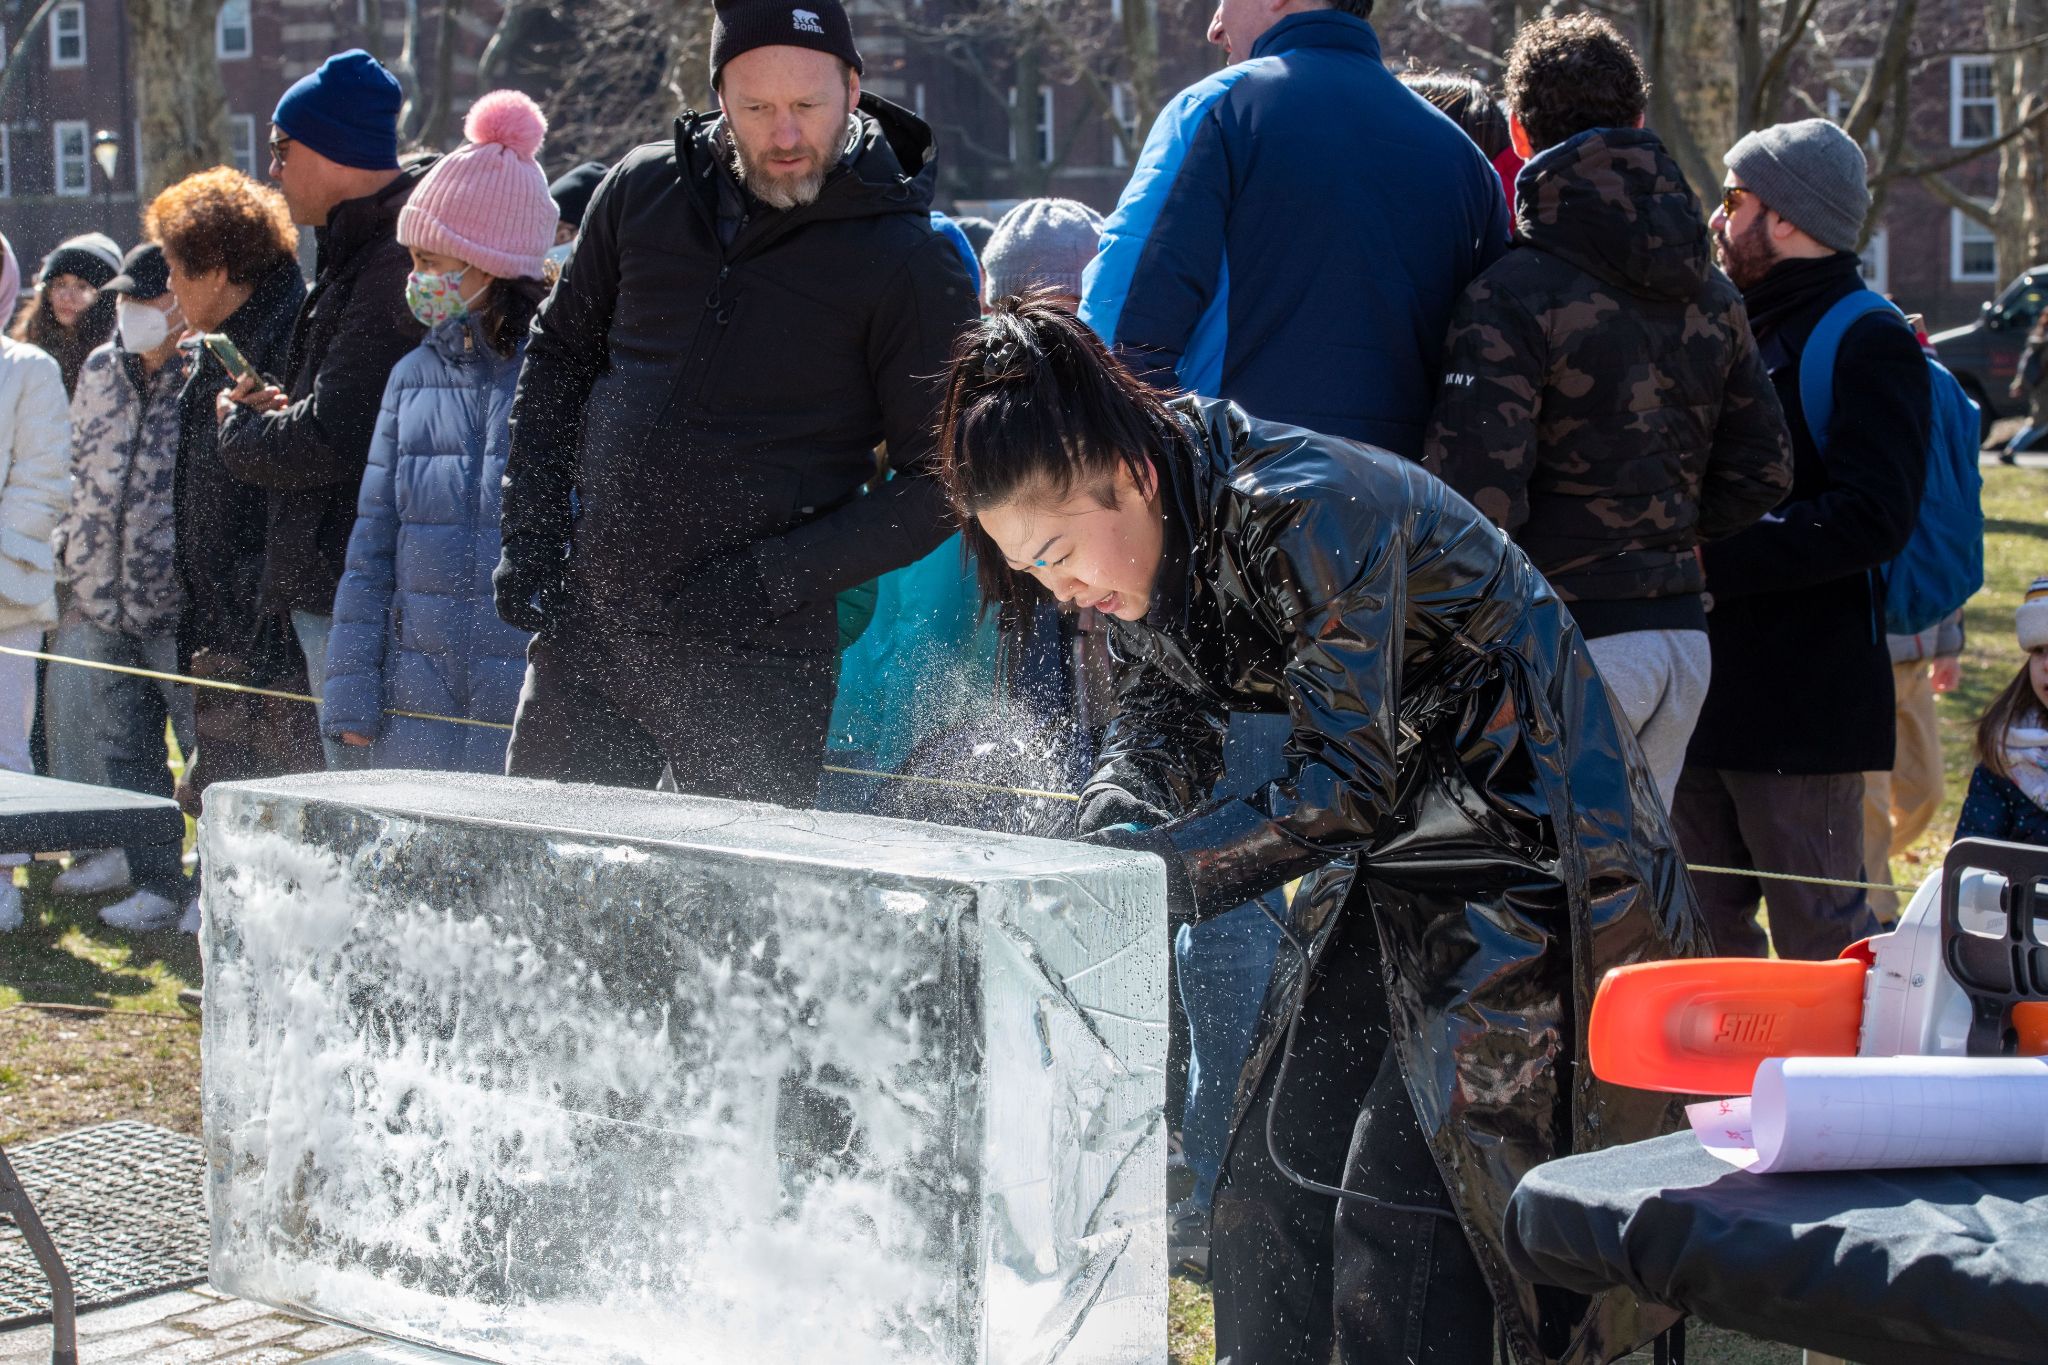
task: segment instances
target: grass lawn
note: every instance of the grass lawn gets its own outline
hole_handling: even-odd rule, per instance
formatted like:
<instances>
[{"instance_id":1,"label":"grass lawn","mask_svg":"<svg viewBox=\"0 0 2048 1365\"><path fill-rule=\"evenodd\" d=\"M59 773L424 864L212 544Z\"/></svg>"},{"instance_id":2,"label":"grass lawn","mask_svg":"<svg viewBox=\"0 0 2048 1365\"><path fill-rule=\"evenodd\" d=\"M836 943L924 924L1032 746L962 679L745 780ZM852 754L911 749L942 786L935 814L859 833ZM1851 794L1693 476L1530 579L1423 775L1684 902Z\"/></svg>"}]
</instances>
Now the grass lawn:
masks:
<instances>
[{"instance_id":1,"label":"grass lawn","mask_svg":"<svg viewBox=\"0 0 2048 1365\"><path fill-rule=\"evenodd\" d=\"M56 865L36 862L27 871L27 922L20 931L0 935L0 1143L120 1117L144 1118L190 1132L198 1128L197 1024L181 1016L177 991L200 982L195 940L174 932L137 936L106 929L94 913L107 900L65 901L47 894ZM2029 582L2048 569L2048 471L1986 466L1986 587L1969 605L1961 687L1938 703L1947 777L1947 797L1933 825L1894 869L1904 887L1915 885L1936 870L1948 844L1970 770L1969 737L1977 715L2021 664L2012 626L2013 612ZM1177 1365L1210 1365L1214 1355L1208 1296L1176 1280L1170 1317L1171 1360ZM1798 1352L1704 1329L1694 1336L1689 1357L1697 1365L1795 1365ZM43 1003L85 1008L42 1010Z\"/></svg>"}]
</instances>

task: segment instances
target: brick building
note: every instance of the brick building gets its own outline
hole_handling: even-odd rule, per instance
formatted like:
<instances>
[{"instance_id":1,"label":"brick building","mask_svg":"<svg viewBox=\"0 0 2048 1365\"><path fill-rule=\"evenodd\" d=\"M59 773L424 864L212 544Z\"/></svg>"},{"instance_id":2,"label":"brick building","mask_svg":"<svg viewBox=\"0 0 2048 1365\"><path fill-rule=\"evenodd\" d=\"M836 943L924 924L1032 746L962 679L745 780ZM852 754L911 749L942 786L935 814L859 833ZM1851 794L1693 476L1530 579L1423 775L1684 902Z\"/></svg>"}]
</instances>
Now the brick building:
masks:
<instances>
[{"instance_id":1,"label":"brick building","mask_svg":"<svg viewBox=\"0 0 2048 1365\"><path fill-rule=\"evenodd\" d=\"M866 87L920 112L937 130L941 152L940 204L993 213L1020 197L1050 192L1109 209L1129 175L1131 155L1111 124L1123 123L1130 146L1143 141L1120 50L1106 43L1088 68L1100 84L1035 73L1029 54L943 46L922 38L967 0L848 0L867 65ZM66 0L25 44L0 105L0 223L29 267L61 237L90 228L106 230L125 245L137 231L137 126L123 0ZM284 87L335 50L367 43L361 0L226 0L214 37L230 108L232 159L260 174L268 114ZM1866 261L1872 281L1938 327L1969 319L2001 283L1989 234L1916 182L1900 181L1890 189ZM1993 58L1957 54L1925 63L1912 80L1911 140L1922 153L1941 156L1999 133ZM1205 0L1149 0L1159 9L1159 90L1164 98L1216 68L1222 56L1203 39L1209 11ZM453 87L457 110L474 96L475 59L496 23L498 0L470 0L457 17ZM1441 36L1397 14L1383 31L1389 62L1458 65ZM1845 113L1867 64L1851 59L1804 82L1815 109ZM1951 182L1986 201L1996 188L1994 153L1952 171ZM1948 44L1972 11L1959 0L1938 0L1924 7ZM37 0L0 0L0 36L14 42ZM120 156L112 182L93 163L93 146L103 132L118 140ZM403 37L399 6L389 3L381 50L396 53ZM1478 30L1486 10L1453 3L1447 13ZM650 110L644 135L622 129L622 146L665 125L667 110ZM574 31L575 0L558 0L558 23ZM1114 21L1126 0L1101 0ZM419 57L422 72L433 70L430 49ZM422 0L421 11L438 14L437 0ZM428 21L421 32L430 43L437 24Z\"/></svg>"}]
</instances>

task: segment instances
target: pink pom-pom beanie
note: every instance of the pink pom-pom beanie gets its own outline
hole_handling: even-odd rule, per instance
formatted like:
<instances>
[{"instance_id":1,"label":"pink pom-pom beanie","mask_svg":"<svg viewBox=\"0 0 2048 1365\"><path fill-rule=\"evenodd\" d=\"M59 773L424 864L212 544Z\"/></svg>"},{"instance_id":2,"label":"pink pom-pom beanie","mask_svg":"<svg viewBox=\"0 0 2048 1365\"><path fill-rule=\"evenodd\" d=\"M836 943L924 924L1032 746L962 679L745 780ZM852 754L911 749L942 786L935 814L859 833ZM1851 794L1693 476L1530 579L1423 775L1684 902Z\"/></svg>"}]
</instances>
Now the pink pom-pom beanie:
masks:
<instances>
[{"instance_id":1,"label":"pink pom-pom beanie","mask_svg":"<svg viewBox=\"0 0 2048 1365\"><path fill-rule=\"evenodd\" d=\"M501 278L541 277L545 253L554 246L558 212L536 157L546 133L546 118L531 98L514 90L487 93L471 108L465 122L466 144L441 158L423 178L399 216L397 235L401 245L460 259Z\"/></svg>"}]
</instances>

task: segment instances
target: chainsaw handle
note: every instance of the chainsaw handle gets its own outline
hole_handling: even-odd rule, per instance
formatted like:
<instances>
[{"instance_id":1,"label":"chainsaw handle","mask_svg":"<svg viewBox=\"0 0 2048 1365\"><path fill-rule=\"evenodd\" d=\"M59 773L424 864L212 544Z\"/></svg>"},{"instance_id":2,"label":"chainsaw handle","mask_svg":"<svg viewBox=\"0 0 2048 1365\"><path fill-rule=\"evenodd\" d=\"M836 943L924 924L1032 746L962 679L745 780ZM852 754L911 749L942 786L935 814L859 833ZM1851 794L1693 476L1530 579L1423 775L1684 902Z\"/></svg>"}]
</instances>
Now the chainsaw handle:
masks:
<instances>
[{"instance_id":1,"label":"chainsaw handle","mask_svg":"<svg viewBox=\"0 0 2048 1365\"><path fill-rule=\"evenodd\" d=\"M2015 1055L2021 1045L2020 1031L2015 1022L2016 1008L2029 1001L2048 1001L2048 949L2035 934L2036 916L2048 916L2048 897L2041 894L2048 879L2048 850L2028 845L1970 837L1953 844L1943 865L1940 906L1941 953L1945 965L1970 1002L1971 1022L1966 1051L1973 1056ZM2003 921L2000 933L1991 935L1964 928L1961 922L1960 888L1964 874L1975 869L2000 875L2006 883L1999 902Z\"/></svg>"}]
</instances>

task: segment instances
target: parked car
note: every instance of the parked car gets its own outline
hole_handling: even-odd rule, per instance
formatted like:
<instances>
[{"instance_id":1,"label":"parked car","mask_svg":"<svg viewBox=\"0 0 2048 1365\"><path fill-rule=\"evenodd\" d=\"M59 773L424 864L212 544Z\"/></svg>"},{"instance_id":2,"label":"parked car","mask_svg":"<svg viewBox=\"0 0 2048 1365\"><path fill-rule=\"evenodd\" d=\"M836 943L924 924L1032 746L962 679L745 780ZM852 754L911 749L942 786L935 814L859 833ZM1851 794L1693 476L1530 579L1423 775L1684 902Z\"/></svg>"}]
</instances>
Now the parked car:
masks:
<instances>
[{"instance_id":1,"label":"parked car","mask_svg":"<svg viewBox=\"0 0 2048 1365\"><path fill-rule=\"evenodd\" d=\"M2048 263L2024 271L1994 299L1983 304L1980 318L1972 324L1940 333L1930 338L1941 360L1981 408L1985 440L1995 420L2027 415L2027 400L2010 397L2009 390L2028 333L2048 300Z\"/></svg>"}]
</instances>

